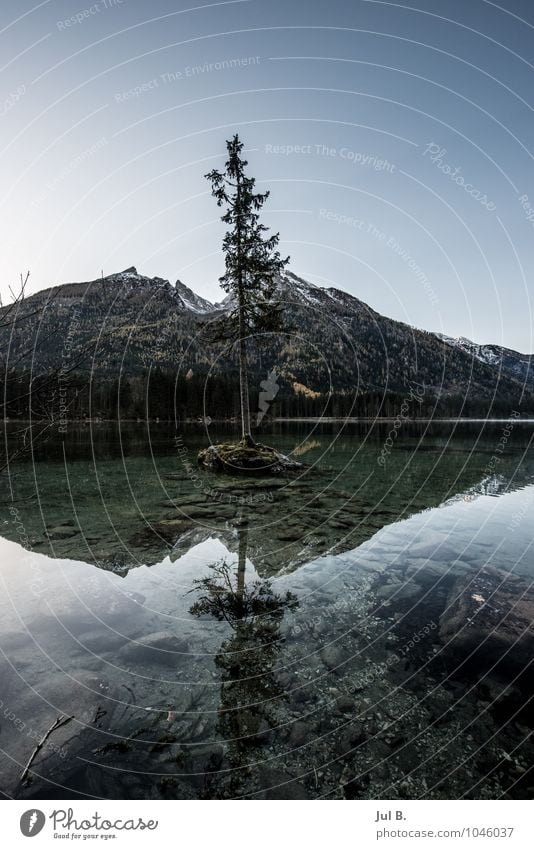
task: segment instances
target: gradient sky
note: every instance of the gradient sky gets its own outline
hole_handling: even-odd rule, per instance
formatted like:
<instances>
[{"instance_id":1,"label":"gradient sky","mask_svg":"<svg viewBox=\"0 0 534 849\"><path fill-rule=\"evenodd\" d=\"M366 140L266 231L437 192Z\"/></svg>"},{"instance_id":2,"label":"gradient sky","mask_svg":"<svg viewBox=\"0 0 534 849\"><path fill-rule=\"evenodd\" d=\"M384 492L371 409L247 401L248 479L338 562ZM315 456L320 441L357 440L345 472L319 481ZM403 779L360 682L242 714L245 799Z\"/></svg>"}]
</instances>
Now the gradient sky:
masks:
<instances>
[{"instance_id":1,"label":"gradient sky","mask_svg":"<svg viewBox=\"0 0 534 849\"><path fill-rule=\"evenodd\" d=\"M0 290L5 301L21 270L31 269L31 292L59 282L90 279L135 265L143 274L181 280L212 301L220 297L217 280L224 268L220 249L223 227L203 173L224 163L225 139L238 130L247 146L250 168L260 187L272 189L264 222L281 233L281 252L292 254L291 270L318 284L346 289L381 313L427 329L533 352L531 295L534 266L534 118L533 111L534 3L510 0L500 5L486 0L416 0L406 3L371 0L245 0L204 4L189 0L100 0L92 4L79 0L3 0L0 9L0 148L2 227Z\"/></svg>"}]
</instances>

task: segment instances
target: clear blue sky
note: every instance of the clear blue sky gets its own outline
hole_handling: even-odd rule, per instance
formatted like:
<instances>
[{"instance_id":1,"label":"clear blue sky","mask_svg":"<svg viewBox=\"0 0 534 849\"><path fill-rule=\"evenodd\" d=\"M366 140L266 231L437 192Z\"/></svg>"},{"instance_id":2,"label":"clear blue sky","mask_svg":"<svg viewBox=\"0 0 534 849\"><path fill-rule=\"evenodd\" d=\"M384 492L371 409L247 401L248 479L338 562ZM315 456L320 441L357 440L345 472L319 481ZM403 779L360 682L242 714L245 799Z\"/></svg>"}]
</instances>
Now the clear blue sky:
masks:
<instances>
[{"instance_id":1,"label":"clear blue sky","mask_svg":"<svg viewBox=\"0 0 534 849\"><path fill-rule=\"evenodd\" d=\"M1 294L29 267L32 292L58 282L89 279L134 265L144 274L182 280L203 296L217 300L222 228L203 173L224 162L224 139L238 130L247 145L251 170L271 194L264 220L282 236L282 251L292 255L291 270L317 283L346 289L385 314L424 328L533 352L531 295L534 266L534 88L533 83L534 5L526 0L508 0L502 5L484 0L407 0L406 4L371 0L245 0L204 4L191 0L99 0L93 4L80 0L3 0L0 9L0 150L2 223Z\"/></svg>"}]
</instances>

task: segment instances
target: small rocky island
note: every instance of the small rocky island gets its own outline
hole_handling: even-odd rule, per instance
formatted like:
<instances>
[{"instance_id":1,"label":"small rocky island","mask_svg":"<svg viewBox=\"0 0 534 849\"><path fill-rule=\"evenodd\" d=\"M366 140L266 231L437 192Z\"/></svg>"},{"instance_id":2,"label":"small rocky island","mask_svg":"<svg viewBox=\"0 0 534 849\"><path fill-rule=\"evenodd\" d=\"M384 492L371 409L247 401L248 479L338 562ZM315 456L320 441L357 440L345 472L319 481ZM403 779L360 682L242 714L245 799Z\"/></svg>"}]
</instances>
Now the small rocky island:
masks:
<instances>
[{"instance_id":1,"label":"small rocky island","mask_svg":"<svg viewBox=\"0 0 534 849\"><path fill-rule=\"evenodd\" d=\"M198 464L211 471L240 475L246 474L253 475L281 475L298 471L304 466L300 463L271 447L249 440L243 440L239 442L223 443L209 446L198 453Z\"/></svg>"}]
</instances>

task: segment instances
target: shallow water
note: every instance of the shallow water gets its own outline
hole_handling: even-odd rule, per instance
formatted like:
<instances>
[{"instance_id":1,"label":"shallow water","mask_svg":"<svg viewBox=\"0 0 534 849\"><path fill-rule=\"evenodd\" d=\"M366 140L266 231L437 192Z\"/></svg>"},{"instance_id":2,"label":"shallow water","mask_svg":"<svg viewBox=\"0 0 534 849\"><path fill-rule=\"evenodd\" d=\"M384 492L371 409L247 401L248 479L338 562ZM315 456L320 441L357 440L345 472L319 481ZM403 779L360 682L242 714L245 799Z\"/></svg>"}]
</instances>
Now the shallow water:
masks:
<instances>
[{"instance_id":1,"label":"shallow water","mask_svg":"<svg viewBox=\"0 0 534 849\"><path fill-rule=\"evenodd\" d=\"M33 454L22 454L2 481L1 572L4 588L0 637L2 676L0 735L3 792L17 797L188 798L466 798L532 797L532 645L527 625L532 621L534 460L532 424L513 424L504 443L505 424L450 425L403 425L383 466L377 463L392 425L282 427L262 438L307 463L301 475L290 480L221 478L197 471L194 457L208 435L193 427L178 435L167 426L71 429L65 441L37 442ZM33 763L31 781L20 783L20 774L37 740L61 713L74 719L53 733Z\"/></svg>"}]
</instances>

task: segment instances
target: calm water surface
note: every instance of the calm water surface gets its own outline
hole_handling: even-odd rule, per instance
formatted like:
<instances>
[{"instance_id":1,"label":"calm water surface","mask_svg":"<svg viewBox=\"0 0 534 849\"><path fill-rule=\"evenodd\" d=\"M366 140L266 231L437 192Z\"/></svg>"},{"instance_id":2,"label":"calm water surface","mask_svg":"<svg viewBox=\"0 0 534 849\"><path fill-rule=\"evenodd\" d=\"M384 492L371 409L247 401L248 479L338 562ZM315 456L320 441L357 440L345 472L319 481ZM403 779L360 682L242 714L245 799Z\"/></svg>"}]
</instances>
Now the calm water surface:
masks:
<instances>
[{"instance_id":1,"label":"calm water surface","mask_svg":"<svg viewBox=\"0 0 534 849\"><path fill-rule=\"evenodd\" d=\"M533 424L404 424L388 453L383 450L392 425L284 425L261 438L303 461L303 472L293 479L219 477L196 469L197 449L229 434L188 428L95 425L70 429L65 439L42 439L18 457L1 479L0 547L3 599L0 626L0 708L1 788L6 795L31 798L498 798L531 798L534 794L532 638L534 559L532 545L534 474ZM33 763L30 782L19 778L35 744L60 714L73 719L51 735ZM31 434L10 425L9 448L31 446Z\"/></svg>"}]
</instances>

